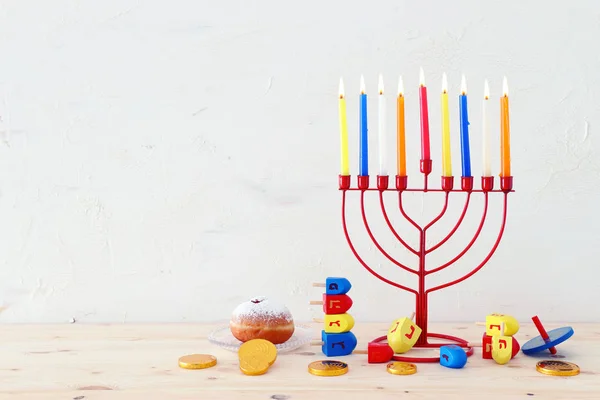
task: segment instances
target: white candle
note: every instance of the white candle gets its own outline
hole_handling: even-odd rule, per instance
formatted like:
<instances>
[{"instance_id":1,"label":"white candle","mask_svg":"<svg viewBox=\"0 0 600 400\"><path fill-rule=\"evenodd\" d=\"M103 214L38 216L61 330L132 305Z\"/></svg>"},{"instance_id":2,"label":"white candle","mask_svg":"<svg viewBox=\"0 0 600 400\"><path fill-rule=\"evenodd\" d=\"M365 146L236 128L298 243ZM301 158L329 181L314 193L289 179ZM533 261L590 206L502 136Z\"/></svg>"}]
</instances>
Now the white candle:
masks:
<instances>
[{"instance_id":1,"label":"white candle","mask_svg":"<svg viewBox=\"0 0 600 400\"><path fill-rule=\"evenodd\" d=\"M490 157L491 153L490 148L490 129L487 109L490 95L489 87L487 79L485 80L484 87L484 98L482 106L483 115L482 116L483 127L482 132L482 136L483 156L482 160L483 168L483 176L488 177L492 176L491 171L491 162Z\"/></svg>"},{"instance_id":2,"label":"white candle","mask_svg":"<svg viewBox=\"0 0 600 400\"><path fill-rule=\"evenodd\" d=\"M380 73L379 78L379 85L378 89L379 93L378 105L379 117L378 123L379 145L379 176L387 176L388 174L386 166L386 159L385 155L386 149L386 144L385 135L386 137L385 126L386 111L385 104L385 97L383 91L383 79Z\"/></svg>"}]
</instances>

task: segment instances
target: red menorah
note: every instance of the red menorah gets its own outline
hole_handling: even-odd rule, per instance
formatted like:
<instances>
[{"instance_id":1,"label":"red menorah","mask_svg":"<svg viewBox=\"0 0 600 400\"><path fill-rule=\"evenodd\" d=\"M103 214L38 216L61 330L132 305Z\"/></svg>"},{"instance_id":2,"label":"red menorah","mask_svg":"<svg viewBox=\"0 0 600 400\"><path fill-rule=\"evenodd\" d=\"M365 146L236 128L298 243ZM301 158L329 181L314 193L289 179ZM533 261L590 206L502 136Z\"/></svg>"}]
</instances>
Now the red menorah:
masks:
<instances>
[{"instance_id":1,"label":"red menorah","mask_svg":"<svg viewBox=\"0 0 600 400\"><path fill-rule=\"evenodd\" d=\"M461 177L461 189L454 189L454 177L441 177L441 189L428 188L428 177L431 172L431 160L421 160L420 169L424 176L424 188L407 188L407 176L396 176L395 188L389 188L389 176L377 176L377 188L369 188L369 176L357 176L357 187L351 187L351 175L339 175L339 188L342 192L342 221L345 236L352 252L365 269L385 283L414 294L416 298L415 316L417 325L421 328L422 332L414 347L419 348L437 348L450 343L466 348L467 356L473 355L473 350L464 339L444 334L428 332L428 297L430 293L455 285L467 279L479 271L489 260L497 249L503 234L506 222L508 193L512 192L513 181L512 176L500 178L500 190L494 190L494 176L481 177L481 189L473 189L473 177ZM418 276L418 289L413 289L388 279L374 271L357 252L348 232L346 221L346 196L348 191L360 191L360 203L362 218L365 228L374 245L392 263L410 273ZM488 254L481 263L468 273L458 279L426 289L426 277L452 265L468 252L480 235L487 216L490 193L504 193L501 224L497 239ZM473 193L482 193L484 205L481 220L472 239L460 253L444 264L430 269L426 268L426 256L439 248L455 234L465 217ZM395 238L409 251L419 258L418 269L413 269L397 261L384 250L372 233L365 212L365 194L374 191L378 192L381 211L388 226ZM405 192L436 192L444 194L444 203L441 212L427 224L422 227L408 216L403 206L403 196ZM461 215L455 225L441 241L431 247L426 248L426 234L444 215L448 208L450 193L467 193ZM419 232L419 249L412 248L399 234L389 219L384 200L385 191L396 191L398 195L398 203L400 214ZM412 357L395 355L393 359L397 361L416 362L439 362L439 357ZM429 339L439 339L452 342L431 343ZM377 342L387 340L386 335L373 340Z\"/></svg>"}]
</instances>

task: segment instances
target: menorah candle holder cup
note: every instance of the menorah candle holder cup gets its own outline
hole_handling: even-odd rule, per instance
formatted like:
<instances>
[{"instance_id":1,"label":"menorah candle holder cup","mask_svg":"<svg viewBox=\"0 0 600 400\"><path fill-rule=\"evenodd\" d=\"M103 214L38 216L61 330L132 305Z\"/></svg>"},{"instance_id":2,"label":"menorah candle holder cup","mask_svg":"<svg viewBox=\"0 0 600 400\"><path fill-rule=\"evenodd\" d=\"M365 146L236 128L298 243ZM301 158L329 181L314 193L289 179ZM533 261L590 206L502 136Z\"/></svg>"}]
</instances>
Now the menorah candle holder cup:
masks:
<instances>
[{"instance_id":1,"label":"menorah candle holder cup","mask_svg":"<svg viewBox=\"0 0 600 400\"><path fill-rule=\"evenodd\" d=\"M377 186L378 190L387 190L389 186L389 177L387 176L377 176Z\"/></svg>"},{"instance_id":2,"label":"menorah candle holder cup","mask_svg":"<svg viewBox=\"0 0 600 400\"><path fill-rule=\"evenodd\" d=\"M407 176L403 176L397 175L396 178L396 188L398 191L402 191L406 189L407 189L408 179L408 177Z\"/></svg>"},{"instance_id":3,"label":"menorah candle holder cup","mask_svg":"<svg viewBox=\"0 0 600 400\"><path fill-rule=\"evenodd\" d=\"M383 282L415 295L415 323L421 328L422 332L414 346L416 348L439 348L446 345L457 345L465 348L468 356L473 355L473 349L466 340L452 336L428 331L428 298L431 293L457 284L469 278L479 271L492 257L499 245L506 225L508 196L513 190L513 176L500 176L500 189L494 190L494 176L485 176L481 178L481 187L475 190L472 177L461 177L461 189L454 188L454 176L443 176L441 180L441 188L428 188L428 178L431 171L431 160L421 160L420 167L424 177L423 188L408 188L406 176L396 176L395 187L390 188L388 176L377 176L377 188L369 188L369 176L358 176L357 187L350 186L350 177L340 176L340 189L342 193L342 223L345 237L354 256L367 271ZM360 191L360 210L365 230L378 251L394 265L418 277L418 288L414 289L389 279L372 269L358 253L349 234L346 222L346 199L348 192ZM489 197L493 193L503 194L502 216L501 223L497 238L487 256L470 272L455 280L432 287L426 288L426 278L452 265L464 256L478 239L488 215ZM474 194L482 195L483 207L481 220L472 238L465 248L449 261L434 268L427 268L426 260L428 255L442 246L456 233L464 219ZM388 227L394 236L407 250L418 258L418 266L414 269L394 259L380 244L371 230L365 209L365 199L368 193L378 192L381 211ZM429 192L442 194L445 201L439 214L426 225L422 226L416 223L406 212L403 205L403 196L409 192ZM428 248L426 244L427 233L445 214L449 206L450 197L455 197L458 192L464 195L464 202L460 216L452 229L442 240ZM419 248L413 248L403 238L393 225L388 215L384 197L385 192L397 192L399 212L415 229L419 235ZM393 359L397 361L414 362L439 362L440 357L413 357L406 355L394 355ZM372 340L376 342L386 341L387 337L383 336ZM446 342L432 343L429 339L438 339Z\"/></svg>"}]
</instances>

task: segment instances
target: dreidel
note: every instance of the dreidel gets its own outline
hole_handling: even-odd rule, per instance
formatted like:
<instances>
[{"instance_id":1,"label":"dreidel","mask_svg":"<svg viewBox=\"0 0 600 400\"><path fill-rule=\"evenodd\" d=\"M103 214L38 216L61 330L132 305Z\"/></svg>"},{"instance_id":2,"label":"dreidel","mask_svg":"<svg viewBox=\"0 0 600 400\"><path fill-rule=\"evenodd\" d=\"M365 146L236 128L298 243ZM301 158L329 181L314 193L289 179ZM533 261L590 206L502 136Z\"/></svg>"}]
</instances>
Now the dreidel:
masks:
<instances>
[{"instance_id":1,"label":"dreidel","mask_svg":"<svg viewBox=\"0 0 600 400\"><path fill-rule=\"evenodd\" d=\"M324 293L322 297L322 301L310 301L310 305L323 305L323 312L326 314L344 314L352 307L353 303L352 299L347 295L329 295Z\"/></svg>"},{"instance_id":2,"label":"dreidel","mask_svg":"<svg viewBox=\"0 0 600 400\"><path fill-rule=\"evenodd\" d=\"M440 347L440 365L449 368L458 369L462 368L466 365L467 361L467 355L465 351L462 347L455 345L445 345Z\"/></svg>"},{"instance_id":3,"label":"dreidel","mask_svg":"<svg viewBox=\"0 0 600 400\"><path fill-rule=\"evenodd\" d=\"M504 324L502 321L501 326L501 334L492 336L492 357L496 363L503 365L507 363L511 360L512 356L512 337L504 335Z\"/></svg>"},{"instance_id":4,"label":"dreidel","mask_svg":"<svg viewBox=\"0 0 600 400\"><path fill-rule=\"evenodd\" d=\"M387 337L387 341L390 347L393 349L394 353L402 354L410 350L414 345L418 339L422 331L422 329L415 324L412 320L415 316L414 312L410 318L406 318L406 317L398 319L393 322L388 330Z\"/></svg>"},{"instance_id":5,"label":"dreidel","mask_svg":"<svg viewBox=\"0 0 600 400\"><path fill-rule=\"evenodd\" d=\"M336 333L328 333L323 330L321 333L321 341L315 341L311 342L311 345L321 345L321 350L326 357L336 357L350 355L356 347L357 343L357 339L352 332Z\"/></svg>"},{"instance_id":6,"label":"dreidel","mask_svg":"<svg viewBox=\"0 0 600 400\"><path fill-rule=\"evenodd\" d=\"M489 336L500 335L500 327L501 323L504 323L505 329L504 336L513 336L518 332L520 327L518 321L513 317L509 315L493 313L486 316L485 322L477 322L476 325L485 326L486 328L486 334Z\"/></svg>"},{"instance_id":7,"label":"dreidel","mask_svg":"<svg viewBox=\"0 0 600 400\"><path fill-rule=\"evenodd\" d=\"M313 319L314 322L323 323L324 325L324 331L327 333L342 333L351 331L354 326L355 322L354 318L348 313L344 313L342 314L325 314L323 319Z\"/></svg>"},{"instance_id":8,"label":"dreidel","mask_svg":"<svg viewBox=\"0 0 600 400\"><path fill-rule=\"evenodd\" d=\"M492 354L492 340L493 336L486 335L484 331L482 338L482 359L493 359ZM512 354L511 358L513 358L519 353L520 349L520 345L515 337L513 335L512 340Z\"/></svg>"},{"instance_id":9,"label":"dreidel","mask_svg":"<svg viewBox=\"0 0 600 400\"><path fill-rule=\"evenodd\" d=\"M345 294L349 292L352 286L348 279L341 277L327 277L325 283L313 283L312 286L315 287L325 287L325 294L332 295L340 295Z\"/></svg>"},{"instance_id":10,"label":"dreidel","mask_svg":"<svg viewBox=\"0 0 600 400\"><path fill-rule=\"evenodd\" d=\"M355 350L354 353L357 354L368 354L368 363L386 363L392 360L394 353L393 349L386 343L376 342L369 342L368 345L367 350Z\"/></svg>"}]
</instances>

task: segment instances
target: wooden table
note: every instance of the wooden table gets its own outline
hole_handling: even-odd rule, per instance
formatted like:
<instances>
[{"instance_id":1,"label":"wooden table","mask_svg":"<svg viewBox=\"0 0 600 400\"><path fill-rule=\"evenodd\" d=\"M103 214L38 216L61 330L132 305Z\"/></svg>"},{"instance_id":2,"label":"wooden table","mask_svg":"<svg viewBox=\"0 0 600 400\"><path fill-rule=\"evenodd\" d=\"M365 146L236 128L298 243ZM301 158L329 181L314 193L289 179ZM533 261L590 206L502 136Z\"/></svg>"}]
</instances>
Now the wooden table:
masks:
<instances>
[{"instance_id":1,"label":"wooden table","mask_svg":"<svg viewBox=\"0 0 600 400\"><path fill-rule=\"evenodd\" d=\"M492 360L482 360L480 347L462 370L446 369L438 364L418 364L417 375L397 376L386 373L385 364L367 364L365 354L342 357L351 367L346 375L338 377L319 377L308 374L307 365L312 361L324 359L319 347L308 345L291 353L280 355L267 374L260 376L245 376L238 369L237 354L212 345L206 339L210 332L223 324L208 325L180 324L150 325L86 325L77 323L63 325L2 325L0 348L0 399L28 400L47 399L76 400L124 399L130 400L207 399L388 399L396 397L426 399L517 399L521 398L600 399L600 324L570 324L575 330L574 336L558 347L559 355L565 356L564 360L577 363L581 369L580 375L571 377L544 376L535 370L536 361L545 357L529 357L521 353L507 365L498 365ZM442 324L431 323L430 330L459 336L473 342L480 342L483 328L470 323ZM218 357L218 366L203 370L185 370L178 367L177 358L188 353L210 353ZM358 322L353 332L358 336L360 348L366 348L367 341L386 333L388 323L366 324ZM516 336L521 345L538 333L532 324L524 324ZM568 324L546 324L547 330ZM316 334L320 326L313 324Z\"/></svg>"}]
</instances>

